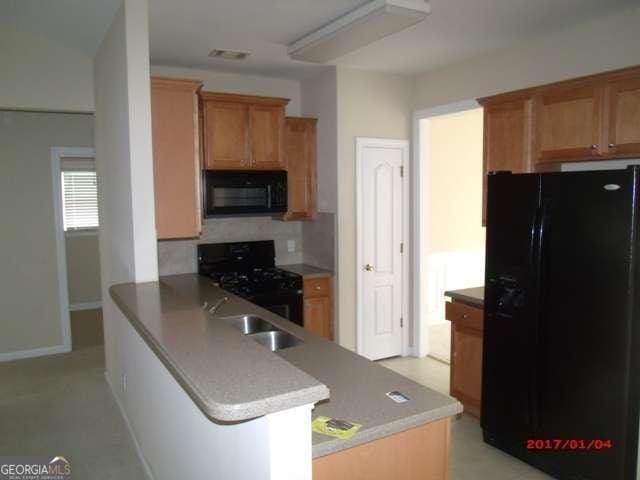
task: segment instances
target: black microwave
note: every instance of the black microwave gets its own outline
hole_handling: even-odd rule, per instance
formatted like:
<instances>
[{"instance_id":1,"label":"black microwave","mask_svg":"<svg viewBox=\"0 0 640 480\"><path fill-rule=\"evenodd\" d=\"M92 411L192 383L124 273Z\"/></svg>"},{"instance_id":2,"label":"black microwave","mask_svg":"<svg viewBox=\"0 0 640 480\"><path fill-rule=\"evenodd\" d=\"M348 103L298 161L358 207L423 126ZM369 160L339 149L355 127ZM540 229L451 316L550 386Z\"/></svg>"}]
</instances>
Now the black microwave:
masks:
<instances>
[{"instance_id":1,"label":"black microwave","mask_svg":"<svg viewBox=\"0 0 640 480\"><path fill-rule=\"evenodd\" d=\"M205 216L210 217L223 215L266 214L278 213L287 211L287 171L232 171L206 170L203 175L204 205Z\"/></svg>"}]
</instances>

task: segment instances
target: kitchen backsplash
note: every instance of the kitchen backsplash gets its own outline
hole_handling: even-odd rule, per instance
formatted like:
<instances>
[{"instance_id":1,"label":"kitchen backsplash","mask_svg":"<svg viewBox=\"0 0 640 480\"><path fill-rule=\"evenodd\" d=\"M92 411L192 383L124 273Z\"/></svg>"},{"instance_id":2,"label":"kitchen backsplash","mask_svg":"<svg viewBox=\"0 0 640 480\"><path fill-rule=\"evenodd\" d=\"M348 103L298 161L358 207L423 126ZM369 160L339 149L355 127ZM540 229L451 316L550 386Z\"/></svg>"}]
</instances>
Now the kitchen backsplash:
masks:
<instances>
[{"instance_id":1,"label":"kitchen backsplash","mask_svg":"<svg viewBox=\"0 0 640 480\"><path fill-rule=\"evenodd\" d=\"M325 268L334 271L335 245L335 213L329 213L321 212L313 222L304 222L302 227L303 235L303 262L307 264Z\"/></svg>"},{"instance_id":2,"label":"kitchen backsplash","mask_svg":"<svg viewBox=\"0 0 640 480\"><path fill-rule=\"evenodd\" d=\"M167 275L185 273L192 273L197 271L196 246L200 243L215 243L241 241L268 240L275 240L276 264L294 264L303 262L303 243L302 222L287 222L275 220L270 217L264 216L260 217L233 217L208 219L204 221L202 234L199 239L170 241L158 241L158 253L159 275ZM295 242L295 252L288 252L287 244L290 240Z\"/></svg>"}]
</instances>

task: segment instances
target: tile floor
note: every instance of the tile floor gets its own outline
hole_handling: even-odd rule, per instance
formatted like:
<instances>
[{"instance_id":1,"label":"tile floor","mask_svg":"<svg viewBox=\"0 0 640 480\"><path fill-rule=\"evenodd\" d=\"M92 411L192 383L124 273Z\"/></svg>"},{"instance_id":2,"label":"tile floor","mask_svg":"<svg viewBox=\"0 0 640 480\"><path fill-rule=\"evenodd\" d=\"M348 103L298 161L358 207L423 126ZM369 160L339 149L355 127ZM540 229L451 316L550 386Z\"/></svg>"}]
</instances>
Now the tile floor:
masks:
<instances>
[{"instance_id":1,"label":"tile floor","mask_svg":"<svg viewBox=\"0 0 640 480\"><path fill-rule=\"evenodd\" d=\"M478 420L464 414L452 421L452 439L451 480L543 480L552 478L532 467L484 443L482 439L482 432ZM406 357L384 360L379 363L415 381L447 395L449 391L449 365L429 357L422 358Z\"/></svg>"},{"instance_id":2,"label":"tile floor","mask_svg":"<svg viewBox=\"0 0 640 480\"><path fill-rule=\"evenodd\" d=\"M146 478L123 420L104 378L104 350L100 346L86 348L66 354L0 364L0 455L63 455L71 462L75 479L80 480L141 480ZM453 421L452 442L452 480L540 480L550 478L525 464L483 443L479 423L474 419L464 415ZM398 358L380 362L385 366L439 391L448 392L449 370L447 365L432 359Z\"/></svg>"}]
</instances>

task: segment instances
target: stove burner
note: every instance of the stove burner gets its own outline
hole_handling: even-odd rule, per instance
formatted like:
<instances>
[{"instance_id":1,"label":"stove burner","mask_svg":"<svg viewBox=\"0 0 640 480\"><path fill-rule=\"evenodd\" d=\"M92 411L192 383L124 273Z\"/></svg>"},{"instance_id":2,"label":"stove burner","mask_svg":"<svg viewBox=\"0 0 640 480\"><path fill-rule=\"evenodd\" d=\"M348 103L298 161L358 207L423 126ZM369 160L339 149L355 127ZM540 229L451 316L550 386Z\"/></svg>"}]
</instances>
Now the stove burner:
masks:
<instances>
[{"instance_id":1,"label":"stove burner","mask_svg":"<svg viewBox=\"0 0 640 480\"><path fill-rule=\"evenodd\" d=\"M240 296L247 297L257 293L261 293L266 291L289 290L301 290L301 281L298 275L277 268L271 267L269 268L254 268L249 271L243 272L228 272L217 274L212 272L211 276L221 287L231 292Z\"/></svg>"}]
</instances>

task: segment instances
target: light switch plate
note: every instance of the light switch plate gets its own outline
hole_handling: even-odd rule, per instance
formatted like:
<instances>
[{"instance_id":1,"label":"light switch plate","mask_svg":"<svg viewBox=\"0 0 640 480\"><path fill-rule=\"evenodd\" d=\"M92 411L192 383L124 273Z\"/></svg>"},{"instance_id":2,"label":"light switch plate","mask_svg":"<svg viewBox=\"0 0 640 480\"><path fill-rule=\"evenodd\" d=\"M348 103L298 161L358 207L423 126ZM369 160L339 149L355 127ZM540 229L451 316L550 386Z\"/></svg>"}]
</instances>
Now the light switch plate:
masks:
<instances>
[{"instance_id":1,"label":"light switch plate","mask_svg":"<svg viewBox=\"0 0 640 480\"><path fill-rule=\"evenodd\" d=\"M292 239L288 240L287 241L287 249L288 253L292 253L295 252L296 246L296 241Z\"/></svg>"}]
</instances>

